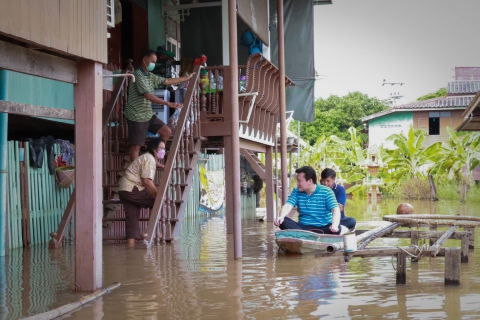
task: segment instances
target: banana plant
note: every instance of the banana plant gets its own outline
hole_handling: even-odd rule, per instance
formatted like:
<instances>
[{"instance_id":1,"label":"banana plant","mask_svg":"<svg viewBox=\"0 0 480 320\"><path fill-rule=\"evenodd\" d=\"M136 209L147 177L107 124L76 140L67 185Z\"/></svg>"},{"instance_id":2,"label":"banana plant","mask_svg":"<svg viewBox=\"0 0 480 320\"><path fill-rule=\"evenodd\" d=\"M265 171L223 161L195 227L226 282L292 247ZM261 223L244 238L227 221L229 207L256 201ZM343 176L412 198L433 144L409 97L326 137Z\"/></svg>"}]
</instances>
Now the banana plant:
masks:
<instances>
[{"instance_id":1,"label":"banana plant","mask_svg":"<svg viewBox=\"0 0 480 320\"><path fill-rule=\"evenodd\" d=\"M447 127L447 132L449 136L449 141L446 143L442 143L438 155L437 163L429 170L430 174L440 177L445 175L448 180L455 180L462 184L471 184L473 181L472 171L476 166L480 164L480 132L473 132L462 135Z\"/></svg>"},{"instance_id":2,"label":"banana plant","mask_svg":"<svg viewBox=\"0 0 480 320\"><path fill-rule=\"evenodd\" d=\"M415 130L412 125L407 134L394 134L388 137L387 136L387 141L393 141L393 142L397 148L393 150L388 151L388 155L384 158L384 163L388 165L391 180L399 182L411 178L417 178L426 179L426 167L432 163L437 159L439 150L441 146L441 142L435 143L424 149L422 148L425 137L425 132L422 130Z\"/></svg>"}]
</instances>

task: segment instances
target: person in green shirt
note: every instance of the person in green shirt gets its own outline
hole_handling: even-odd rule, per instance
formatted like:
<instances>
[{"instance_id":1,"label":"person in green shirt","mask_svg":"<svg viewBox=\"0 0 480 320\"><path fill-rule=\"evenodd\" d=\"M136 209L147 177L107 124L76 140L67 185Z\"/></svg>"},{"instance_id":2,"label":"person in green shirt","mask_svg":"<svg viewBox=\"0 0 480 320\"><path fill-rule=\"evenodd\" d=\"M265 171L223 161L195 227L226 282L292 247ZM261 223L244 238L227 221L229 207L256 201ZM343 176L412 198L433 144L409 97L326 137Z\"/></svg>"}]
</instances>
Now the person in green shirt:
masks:
<instances>
[{"instance_id":1,"label":"person in green shirt","mask_svg":"<svg viewBox=\"0 0 480 320\"><path fill-rule=\"evenodd\" d=\"M155 51L148 49L143 55L142 61L140 67L134 72L135 78L135 82L131 83L128 93L128 101L124 113L127 119L129 133L130 151L130 159L132 162L139 156L140 148L145 142L148 131L154 134L158 132L164 141L168 141L171 135L171 130L166 124L153 114L151 103L153 102L161 105L165 105L171 108L180 108L184 105L180 103L172 103L159 98L153 94L155 89L162 85L170 85L188 81L196 73L193 73L185 77L175 78L164 78L151 73L155 66L157 59Z\"/></svg>"}]
</instances>

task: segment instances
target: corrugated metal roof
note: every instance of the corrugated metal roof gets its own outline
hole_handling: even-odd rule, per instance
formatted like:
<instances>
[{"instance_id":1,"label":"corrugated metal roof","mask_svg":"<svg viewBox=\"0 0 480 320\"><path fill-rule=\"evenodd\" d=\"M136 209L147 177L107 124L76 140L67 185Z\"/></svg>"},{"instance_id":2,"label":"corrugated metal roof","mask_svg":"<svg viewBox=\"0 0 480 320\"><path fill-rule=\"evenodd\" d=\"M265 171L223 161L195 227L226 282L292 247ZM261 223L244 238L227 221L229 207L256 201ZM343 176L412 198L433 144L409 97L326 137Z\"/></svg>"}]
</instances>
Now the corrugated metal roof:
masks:
<instances>
[{"instance_id":1,"label":"corrugated metal roof","mask_svg":"<svg viewBox=\"0 0 480 320\"><path fill-rule=\"evenodd\" d=\"M453 82L449 82L447 86L447 91L449 95L452 94L467 94L469 93L474 94L480 91L480 81L455 81Z\"/></svg>"},{"instance_id":2,"label":"corrugated metal roof","mask_svg":"<svg viewBox=\"0 0 480 320\"><path fill-rule=\"evenodd\" d=\"M389 114L402 111L429 110L456 109L464 109L470 104L474 97L472 94L468 96L450 96L438 98L431 99L422 101L416 101L406 104L394 107L388 110L373 114L369 116L362 118L364 122Z\"/></svg>"},{"instance_id":3,"label":"corrugated metal roof","mask_svg":"<svg viewBox=\"0 0 480 320\"><path fill-rule=\"evenodd\" d=\"M474 95L470 95L466 96L450 96L438 98L431 99L422 101L416 101L406 104L394 107L394 109L418 109L441 108L448 108L463 107L467 107L473 99Z\"/></svg>"}]
</instances>

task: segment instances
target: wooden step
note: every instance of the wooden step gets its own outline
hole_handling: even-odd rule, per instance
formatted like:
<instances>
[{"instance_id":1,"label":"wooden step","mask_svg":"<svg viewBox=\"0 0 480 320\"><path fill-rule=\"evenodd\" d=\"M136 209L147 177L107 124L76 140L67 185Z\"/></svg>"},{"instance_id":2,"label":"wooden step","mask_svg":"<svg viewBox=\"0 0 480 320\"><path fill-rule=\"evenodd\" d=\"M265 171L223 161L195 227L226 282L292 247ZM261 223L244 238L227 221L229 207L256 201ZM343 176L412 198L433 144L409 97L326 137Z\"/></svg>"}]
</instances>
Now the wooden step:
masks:
<instances>
[{"instance_id":1,"label":"wooden step","mask_svg":"<svg viewBox=\"0 0 480 320\"><path fill-rule=\"evenodd\" d=\"M104 218L103 217L102 222L110 222L123 221L127 220L124 218ZM177 222L180 220L176 218L169 218L171 219L167 219L166 222ZM149 221L149 218L139 218L139 221Z\"/></svg>"},{"instance_id":2,"label":"wooden step","mask_svg":"<svg viewBox=\"0 0 480 320\"><path fill-rule=\"evenodd\" d=\"M121 204L121 200L119 199L111 199L107 200L103 200L102 202L104 205L107 204Z\"/></svg>"}]
</instances>

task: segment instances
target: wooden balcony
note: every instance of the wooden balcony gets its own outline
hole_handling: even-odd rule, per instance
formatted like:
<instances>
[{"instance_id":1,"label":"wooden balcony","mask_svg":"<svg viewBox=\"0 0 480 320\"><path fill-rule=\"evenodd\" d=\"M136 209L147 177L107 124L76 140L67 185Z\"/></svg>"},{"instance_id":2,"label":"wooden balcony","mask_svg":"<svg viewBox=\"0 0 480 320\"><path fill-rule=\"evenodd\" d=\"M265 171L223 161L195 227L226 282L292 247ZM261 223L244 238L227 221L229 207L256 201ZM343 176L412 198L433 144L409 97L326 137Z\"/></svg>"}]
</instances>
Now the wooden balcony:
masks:
<instances>
[{"instance_id":1,"label":"wooden balcony","mask_svg":"<svg viewBox=\"0 0 480 320\"><path fill-rule=\"evenodd\" d=\"M246 81L243 88L239 88L239 106L240 138L267 145L274 146L278 117L280 112L279 103L279 95L280 73L277 67L260 54L253 54L249 58L246 66L239 66L239 75L245 75ZM207 74L201 76L199 93L201 109L200 116L201 126L201 136L210 137L208 141L214 141L213 137L228 136L232 125L226 121L225 113L229 111L229 106L224 102L229 100L224 98L224 93L221 80L225 78L226 67L222 66L216 67L206 67ZM287 76L284 81L286 85L295 85Z\"/></svg>"}]
</instances>

